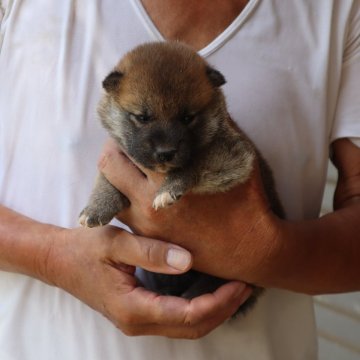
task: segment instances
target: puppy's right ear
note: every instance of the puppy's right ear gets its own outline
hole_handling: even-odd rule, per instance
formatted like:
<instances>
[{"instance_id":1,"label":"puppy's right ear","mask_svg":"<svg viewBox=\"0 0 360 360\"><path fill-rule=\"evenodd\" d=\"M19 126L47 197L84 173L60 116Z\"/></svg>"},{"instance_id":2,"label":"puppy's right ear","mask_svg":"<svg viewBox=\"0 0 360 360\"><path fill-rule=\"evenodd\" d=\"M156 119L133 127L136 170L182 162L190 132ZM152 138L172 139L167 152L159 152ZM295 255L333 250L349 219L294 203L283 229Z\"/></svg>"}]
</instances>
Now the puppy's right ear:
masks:
<instances>
[{"instance_id":1,"label":"puppy's right ear","mask_svg":"<svg viewBox=\"0 0 360 360\"><path fill-rule=\"evenodd\" d=\"M219 87L225 84L226 82L225 78L219 71L215 69L210 66L207 66L206 69L206 73L210 81L215 87Z\"/></svg>"},{"instance_id":2,"label":"puppy's right ear","mask_svg":"<svg viewBox=\"0 0 360 360\"><path fill-rule=\"evenodd\" d=\"M111 92L116 90L118 86L123 75L121 72L117 71L113 71L104 79L102 83L103 87L107 92Z\"/></svg>"}]
</instances>

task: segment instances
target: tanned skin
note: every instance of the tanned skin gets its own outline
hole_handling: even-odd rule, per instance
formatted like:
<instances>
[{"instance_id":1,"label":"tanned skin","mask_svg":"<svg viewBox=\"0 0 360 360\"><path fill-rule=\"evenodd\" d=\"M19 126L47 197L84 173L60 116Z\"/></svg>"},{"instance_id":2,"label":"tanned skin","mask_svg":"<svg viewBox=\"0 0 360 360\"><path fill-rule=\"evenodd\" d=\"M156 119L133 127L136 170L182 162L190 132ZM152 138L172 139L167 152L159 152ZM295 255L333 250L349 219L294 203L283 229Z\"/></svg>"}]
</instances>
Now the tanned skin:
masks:
<instances>
[{"instance_id":1,"label":"tanned skin","mask_svg":"<svg viewBox=\"0 0 360 360\"><path fill-rule=\"evenodd\" d=\"M192 2L185 0L143 0L142 2L144 7L155 25L164 38L171 40L181 41L190 45L196 50L202 49L219 35L231 24L244 8L247 4L249 0L238 0L232 1L212 0L210 6L208 0L200 0Z\"/></svg>"}]
</instances>

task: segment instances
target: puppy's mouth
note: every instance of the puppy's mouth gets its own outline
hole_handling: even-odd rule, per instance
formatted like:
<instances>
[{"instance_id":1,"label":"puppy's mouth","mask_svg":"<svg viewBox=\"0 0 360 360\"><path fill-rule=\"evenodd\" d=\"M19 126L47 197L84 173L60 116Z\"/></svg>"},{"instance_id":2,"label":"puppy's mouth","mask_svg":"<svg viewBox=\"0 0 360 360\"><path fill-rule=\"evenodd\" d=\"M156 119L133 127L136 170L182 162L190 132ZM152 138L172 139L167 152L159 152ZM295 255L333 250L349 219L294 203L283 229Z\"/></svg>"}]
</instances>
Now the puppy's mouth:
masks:
<instances>
[{"instance_id":1,"label":"puppy's mouth","mask_svg":"<svg viewBox=\"0 0 360 360\"><path fill-rule=\"evenodd\" d=\"M167 163L163 164L156 164L153 166L153 170L156 172L161 173L167 173L172 170L179 168L181 168L180 167L170 163Z\"/></svg>"},{"instance_id":2,"label":"puppy's mouth","mask_svg":"<svg viewBox=\"0 0 360 360\"><path fill-rule=\"evenodd\" d=\"M143 169L147 169L156 172L165 174L171 171L172 170L178 169L182 167L182 165L174 162L170 162L160 163L149 160L148 161L144 161L144 159L138 159L134 156L129 155L122 147L120 151L124 157L125 157L142 173L146 176Z\"/></svg>"},{"instance_id":3,"label":"puppy's mouth","mask_svg":"<svg viewBox=\"0 0 360 360\"><path fill-rule=\"evenodd\" d=\"M191 158L189 149L181 149L175 153L167 152L157 153L153 151L145 151L149 149L140 149L144 151L134 151L131 147L127 149L123 149L123 151L132 162L138 167L160 173L165 173L186 167L189 163ZM134 149L138 150L138 148Z\"/></svg>"}]
</instances>

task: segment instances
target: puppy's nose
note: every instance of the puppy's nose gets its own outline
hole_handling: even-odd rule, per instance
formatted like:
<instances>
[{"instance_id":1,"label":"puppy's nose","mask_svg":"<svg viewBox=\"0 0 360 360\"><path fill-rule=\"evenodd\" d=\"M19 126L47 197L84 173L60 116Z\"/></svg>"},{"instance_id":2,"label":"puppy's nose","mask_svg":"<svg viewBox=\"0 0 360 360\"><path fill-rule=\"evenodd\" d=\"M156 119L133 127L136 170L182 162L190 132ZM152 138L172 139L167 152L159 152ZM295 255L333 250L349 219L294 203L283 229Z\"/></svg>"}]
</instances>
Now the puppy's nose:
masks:
<instances>
[{"instance_id":1,"label":"puppy's nose","mask_svg":"<svg viewBox=\"0 0 360 360\"><path fill-rule=\"evenodd\" d=\"M156 160L161 163L170 162L174 158L177 151L176 149L158 149L155 153Z\"/></svg>"}]
</instances>

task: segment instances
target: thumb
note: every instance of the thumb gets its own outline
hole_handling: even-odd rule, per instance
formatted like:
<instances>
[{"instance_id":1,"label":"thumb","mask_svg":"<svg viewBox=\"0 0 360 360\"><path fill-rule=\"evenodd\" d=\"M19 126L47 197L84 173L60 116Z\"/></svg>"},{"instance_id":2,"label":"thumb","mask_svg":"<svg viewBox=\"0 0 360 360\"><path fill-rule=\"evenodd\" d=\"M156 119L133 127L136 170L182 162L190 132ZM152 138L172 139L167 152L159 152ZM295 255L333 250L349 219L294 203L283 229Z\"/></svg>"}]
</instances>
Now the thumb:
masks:
<instances>
[{"instance_id":1,"label":"thumb","mask_svg":"<svg viewBox=\"0 0 360 360\"><path fill-rule=\"evenodd\" d=\"M109 257L112 262L121 262L130 265L140 267L149 271L170 274L179 274L187 271L191 268L192 262L192 256L189 251L176 245L159 240L144 237L132 234L122 230L120 234L114 238L110 251Z\"/></svg>"}]
</instances>

